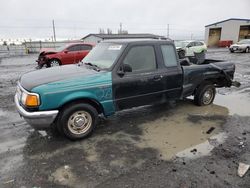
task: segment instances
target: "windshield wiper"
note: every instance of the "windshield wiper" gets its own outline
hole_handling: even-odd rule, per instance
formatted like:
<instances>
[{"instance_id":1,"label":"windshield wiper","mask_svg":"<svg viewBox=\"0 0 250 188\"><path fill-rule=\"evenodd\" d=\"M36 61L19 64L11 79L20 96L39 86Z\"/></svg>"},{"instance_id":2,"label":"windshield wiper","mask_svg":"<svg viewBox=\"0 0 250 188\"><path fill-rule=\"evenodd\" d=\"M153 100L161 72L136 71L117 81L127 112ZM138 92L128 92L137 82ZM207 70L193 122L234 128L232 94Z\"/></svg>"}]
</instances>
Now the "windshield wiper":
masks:
<instances>
[{"instance_id":1,"label":"windshield wiper","mask_svg":"<svg viewBox=\"0 0 250 188\"><path fill-rule=\"evenodd\" d=\"M100 70L100 68L96 65L89 62L86 62L83 64L91 66L92 68L93 66L93 69L99 72Z\"/></svg>"}]
</instances>

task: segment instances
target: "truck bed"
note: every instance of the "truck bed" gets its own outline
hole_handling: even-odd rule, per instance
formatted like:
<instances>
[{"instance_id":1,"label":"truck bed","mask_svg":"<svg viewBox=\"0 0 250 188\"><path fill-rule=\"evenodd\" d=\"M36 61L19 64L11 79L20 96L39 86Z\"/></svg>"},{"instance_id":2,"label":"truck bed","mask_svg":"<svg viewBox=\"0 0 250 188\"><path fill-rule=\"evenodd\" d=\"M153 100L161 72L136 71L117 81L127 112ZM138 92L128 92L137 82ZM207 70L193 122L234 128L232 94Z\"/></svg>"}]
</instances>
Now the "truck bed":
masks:
<instances>
[{"instance_id":1,"label":"truck bed","mask_svg":"<svg viewBox=\"0 0 250 188\"><path fill-rule=\"evenodd\" d=\"M191 63L184 66L182 66L183 74L183 92L182 97L186 97L194 94L195 90L198 86L204 82L208 81L213 82L216 87L230 87L232 83L231 84L231 80L233 80L233 76L235 71L235 67L234 63L229 62L220 60L209 59L205 59L203 63L201 64L195 64Z\"/></svg>"}]
</instances>

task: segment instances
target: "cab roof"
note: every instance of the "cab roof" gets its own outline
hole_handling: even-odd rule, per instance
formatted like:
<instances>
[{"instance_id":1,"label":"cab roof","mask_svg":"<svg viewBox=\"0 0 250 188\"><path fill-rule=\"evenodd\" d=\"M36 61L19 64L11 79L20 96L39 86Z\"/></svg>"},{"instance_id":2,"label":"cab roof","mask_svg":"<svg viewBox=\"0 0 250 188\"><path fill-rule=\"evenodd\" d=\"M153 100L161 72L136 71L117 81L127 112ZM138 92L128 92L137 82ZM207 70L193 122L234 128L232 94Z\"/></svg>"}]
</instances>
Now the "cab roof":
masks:
<instances>
[{"instance_id":1,"label":"cab roof","mask_svg":"<svg viewBox=\"0 0 250 188\"><path fill-rule=\"evenodd\" d=\"M114 39L110 40L105 40L100 43L117 43L121 44L136 43L150 43L154 42L158 43L159 41L159 43L164 42L172 42L170 43L174 42L172 40L168 40L152 39Z\"/></svg>"}]
</instances>

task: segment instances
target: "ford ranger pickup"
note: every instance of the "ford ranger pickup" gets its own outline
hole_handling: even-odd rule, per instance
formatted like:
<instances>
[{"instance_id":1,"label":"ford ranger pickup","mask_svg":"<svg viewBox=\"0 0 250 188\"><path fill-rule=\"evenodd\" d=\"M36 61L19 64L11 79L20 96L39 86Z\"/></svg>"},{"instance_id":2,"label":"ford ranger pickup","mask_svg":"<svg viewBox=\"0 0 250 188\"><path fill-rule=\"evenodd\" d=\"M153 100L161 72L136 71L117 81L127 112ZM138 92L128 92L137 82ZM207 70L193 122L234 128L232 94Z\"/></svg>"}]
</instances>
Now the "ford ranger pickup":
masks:
<instances>
[{"instance_id":1,"label":"ford ranger pickup","mask_svg":"<svg viewBox=\"0 0 250 188\"><path fill-rule=\"evenodd\" d=\"M118 111L138 106L162 103L171 100L180 100L190 96L194 96L194 103L199 106L208 105L213 102L216 92L216 88L223 87L230 87L234 84L233 80L235 69L235 65L229 62L213 60L206 60L201 64L194 64L186 60L179 61L175 46L172 42L161 40L112 40L99 43L82 61L82 62L76 65L70 65L55 67L28 72L21 76L17 84L17 88L15 96L15 103L19 113L30 125L36 129L46 129L53 126L61 133L68 138L74 140L84 138L92 133L98 121L98 116L103 115L107 117L112 115Z\"/></svg>"}]
</instances>

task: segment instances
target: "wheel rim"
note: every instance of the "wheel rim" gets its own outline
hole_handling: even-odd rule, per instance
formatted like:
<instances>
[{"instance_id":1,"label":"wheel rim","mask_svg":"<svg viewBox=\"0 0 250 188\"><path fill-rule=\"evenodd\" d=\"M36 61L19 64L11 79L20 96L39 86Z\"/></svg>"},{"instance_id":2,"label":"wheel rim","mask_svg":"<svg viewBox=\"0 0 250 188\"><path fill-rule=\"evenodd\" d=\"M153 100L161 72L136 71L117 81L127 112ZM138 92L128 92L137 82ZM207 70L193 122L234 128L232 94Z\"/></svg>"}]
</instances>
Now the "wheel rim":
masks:
<instances>
[{"instance_id":1,"label":"wheel rim","mask_svg":"<svg viewBox=\"0 0 250 188\"><path fill-rule=\"evenodd\" d=\"M209 89L205 91L203 95L203 102L206 106L206 104L210 104L213 99L214 94L213 89Z\"/></svg>"},{"instance_id":2,"label":"wheel rim","mask_svg":"<svg viewBox=\"0 0 250 188\"><path fill-rule=\"evenodd\" d=\"M249 52L249 48L246 48L246 52L248 53Z\"/></svg>"},{"instance_id":3,"label":"wheel rim","mask_svg":"<svg viewBox=\"0 0 250 188\"><path fill-rule=\"evenodd\" d=\"M71 133L79 135L80 134L86 133L88 131L92 124L92 118L90 114L88 112L84 111L77 111L70 116L68 120L68 128Z\"/></svg>"},{"instance_id":4,"label":"wheel rim","mask_svg":"<svg viewBox=\"0 0 250 188\"><path fill-rule=\"evenodd\" d=\"M58 61L56 60L52 60L50 63L50 65L51 67L58 66L60 65Z\"/></svg>"}]
</instances>

